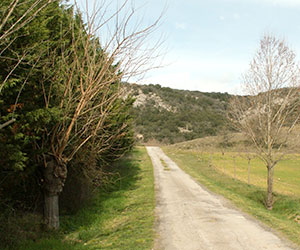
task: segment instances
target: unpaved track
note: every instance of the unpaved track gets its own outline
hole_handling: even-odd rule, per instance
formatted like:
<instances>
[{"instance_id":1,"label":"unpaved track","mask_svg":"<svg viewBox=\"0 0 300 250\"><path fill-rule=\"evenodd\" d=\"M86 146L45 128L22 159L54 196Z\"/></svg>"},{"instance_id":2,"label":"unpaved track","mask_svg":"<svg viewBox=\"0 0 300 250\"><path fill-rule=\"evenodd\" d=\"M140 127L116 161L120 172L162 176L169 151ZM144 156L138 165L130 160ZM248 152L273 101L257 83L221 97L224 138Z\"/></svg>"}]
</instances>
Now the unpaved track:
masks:
<instances>
[{"instance_id":1,"label":"unpaved track","mask_svg":"<svg viewBox=\"0 0 300 250\"><path fill-rule=\"evenodd\" d=\"M221 198L206 191L189 176L182 171L174 162L167 157L159 147L147 147L148 154L150 155L154 168L156 188L157 202L156 213L158 222L157 225L157 239L155 245L155 250L213 250L227 250L236 249L241 250L245 249L254 250L267 249L271 250L282 249L287 250L292 248L285 242L253 220L246 217L240 212L228 206L228 202ZM161 159L169 166L167 168L163 166L160 159Z\"/></svg>"}]
</instances>

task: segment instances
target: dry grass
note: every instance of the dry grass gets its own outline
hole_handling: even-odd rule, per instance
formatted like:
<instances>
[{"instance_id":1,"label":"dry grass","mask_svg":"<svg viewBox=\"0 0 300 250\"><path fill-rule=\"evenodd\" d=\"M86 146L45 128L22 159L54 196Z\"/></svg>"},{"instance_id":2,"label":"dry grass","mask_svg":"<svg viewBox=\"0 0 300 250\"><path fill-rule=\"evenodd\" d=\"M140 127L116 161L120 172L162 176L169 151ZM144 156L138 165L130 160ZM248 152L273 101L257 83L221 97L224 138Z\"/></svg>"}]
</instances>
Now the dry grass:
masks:
<instances>
[{"instance_id":1,"label":"dry grass","mask_svg":"<svg viewBox=\"0 0 300 250\"><path fill-rule=\"evenodd\" d=\"M227 152L255 152L255 148L252 145L251 141L247 140L245 136L241 133L226 133L226 134L215 136L210 136L189 141L179 143L169 146L179 149L187 149L196 150L200 152L214 152L218 151L218 152L222 151ZM289 154L300 153L300 125L297 125L293 131L290 139L284 148L285 152Z\"/></svg>"}]
</instances>

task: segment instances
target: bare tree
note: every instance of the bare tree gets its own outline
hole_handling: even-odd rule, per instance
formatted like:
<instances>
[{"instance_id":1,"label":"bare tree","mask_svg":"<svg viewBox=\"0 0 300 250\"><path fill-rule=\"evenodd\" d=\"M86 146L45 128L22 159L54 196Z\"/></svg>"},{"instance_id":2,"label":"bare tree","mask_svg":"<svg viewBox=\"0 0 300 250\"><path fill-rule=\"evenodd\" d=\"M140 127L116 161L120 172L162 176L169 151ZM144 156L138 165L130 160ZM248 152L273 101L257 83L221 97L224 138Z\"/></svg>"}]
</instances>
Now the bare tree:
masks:
<instances>
[{"instance_id":1,"label":"bare tree","mask_svg":"<svg viewBox=\"0 0 300 250\"><path fill-rule=\"evenodd\" d=\"M22 1L18 0L12 0L5 12L3 14L0 20L0 55L12 45L16 38L8 39L15 33L23 27L32 21L37 15L42 10L51 3L58 0L33 0L28 6L28 8L24 10L24 12L20 14L20 6L22 7ZM0 94L5 83L9 77L22 61L26 55L26 53L18 57L16 61L15 66L5 79L0 86ZM10 18L15 12L18 12L19 15L13 23L9 22Z\"/></svg>"},{"instance_id":2,"label":"bare tree","mask_svg":"<svg viewBox=\"0 0 300 250\"><path fill-rule=\"evenodd\" d=\"M124 124L116 130L110 131L109 117L117 111L114 105L117 99L121 97L122 91L120 84L122 80L141 74L153 67L152 60L157 57L156 51L161 42L149 44L147 40L159 23L160 17L151 24L144 27L137 25L136 21L137 9L130 5L130 1L125 1L112 12L112 6L103 4L99 8L95 5L91 7L86 6L86 13L78 11L87 24L81 27L85 32L75 32L76 22L69 28L72 33L72 41L68 48L59 48L62 52L60 66L52 80L54 85L61 80L62 92L59 103L62 117L48 134L50 135L51 151L44 155L45 222L51 228L59 228L58 197L63 188L67 175L67 164L83 146L89 145L98 153L109 148L125 135L122 131L128 124ZM46 107L53 96L50 87L48 92L45 86L44 97Z\"/></svg>"},{"instance_id":3,"label":"bare tree","mask_svg":"<svg viewBox=\"0 0 300 250\"><path fill-rule=\"evenodd\" d=\"M0 9L1 7L5 8L1 14L0 23L0 58L5 51L10 49L11 46L15 41L17 37L14 37L14 34L19 30L31 22L38 14L40 12L51 3L58 0L34 0L25 4L29 7L22 12L20 9L24 5L23 1L17 0L12 0L8 5L7 9L6 7L7 3L6 4L4 0L0 5ZM30 51L24 51L23 54L19 55L15 58L4 58L7 60L14 60L14 66L0 84L0 95L3 88L13 73L24 59L29 52ZM0 129L4 128L14 122L15 122L15 118L14 118L0 125ZM10 19L13 15L17 16L12 23ZM17 97L15 107L17 103Z\"/></svg>"},{"instance_id":4,"label":"bare tree","mask_svg":"<svg viewBox=\"0 0 300 250\"><path fill-rule=\"evenodd\" d=\"M284 147L291 138L292 131L299 120L299 67L295 60L295 54L292 50L288 48L285 42L270 35L265 35L260 42L260 48L250 64L250 69L243 77L243 81L242 85L246 96L233 98L231 102L229 116L231 120L238 130L244 133L252 142L255 148L257 156L265 163L268 172L267 179L267 195L266 204L267 208L271 210L273 206L273 178L275 165L285 156Z\"/></svg>"},{"instance_id":5,"label":"bare tree","mask_svg":"<svg viewBox=\"0 0 300 250\"><path fill-rule=\"evenodd\" d=\"M248 148L245 148L243 151L239 152L239 156L242 158L246 159L248 164L247 166L248 168L247 172L248 178L248 185L250 185L250 181L251 165L251 160L256 158L256 154L251 153Z\"/></svg>"},{"instance_id":6,"label":"bare tree","mask_svg":"<svg viewBox=\"0 0 300 250\"><path fill-rule=\"evenodd\" d=\"M31 4L29 6L17 19L17 20L8 26L6 24L8 23L9 19L22 3L22 1L18 0L12 0L5 12L3 14L1 18L0 25L0 31L1 33L0 38L0 42L2 41L32 21L39 12L49 4L53 2L57 0L33 0Z\"/></svg>"}]
</instances>

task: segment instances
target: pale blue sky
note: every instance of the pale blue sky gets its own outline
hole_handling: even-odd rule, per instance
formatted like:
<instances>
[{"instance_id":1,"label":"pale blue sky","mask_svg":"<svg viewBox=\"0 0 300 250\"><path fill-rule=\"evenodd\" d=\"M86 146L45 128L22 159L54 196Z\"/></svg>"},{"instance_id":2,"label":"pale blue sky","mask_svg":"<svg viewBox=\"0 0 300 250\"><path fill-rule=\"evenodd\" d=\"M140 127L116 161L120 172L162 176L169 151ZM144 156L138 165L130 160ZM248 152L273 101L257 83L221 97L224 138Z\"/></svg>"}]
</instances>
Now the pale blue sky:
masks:
<instances>
[{"instance_id":1,"label":"pale blue sky","mask_svg":"<svg viewBox=\"0 0 300 250\"><path fill-rule=\"evenodd\" d=\"M168 66L150 72L143 82L157 84L174 88L205 91L210 92L225 92L234 93L239 85L241 74L247 70L249 63L259 46L259 41L264 33L270 33L280 38L284 38L297 55L297 60L300 59L300 0L176 0L167 0L168 7L160 31L166 34L167 38L166 42L169 48L164 61ZM157 15L164 5L162 0L151 0L148 4L148 14Z\"/></svg>"},{"instance_id":2,"label":"pale blue sky","mask_svg":"<svg viewBox=\"0 0 300 250\"><path fill-rule=\"evenodd\" d=\"M240 81L241 74L246 71L255 52L258 48L260 40L264 33L272 34L280 38L284 38L298 56L296 60L300 59L300 0L132 0L136 6L144 6L144 11L145 21L157 18L167 4L167 9L163 17L163 22L158 31L166 37L165 45L168 49L164 59L165 67L150 71L141 83L150 83L180 89L196 90L210 92L224 92L235 93ZM104 0L87 0L90 2L95 1L100 4ZM109 3L122 2L122 0L110 0Z\"/></svg>"}]
</instances>

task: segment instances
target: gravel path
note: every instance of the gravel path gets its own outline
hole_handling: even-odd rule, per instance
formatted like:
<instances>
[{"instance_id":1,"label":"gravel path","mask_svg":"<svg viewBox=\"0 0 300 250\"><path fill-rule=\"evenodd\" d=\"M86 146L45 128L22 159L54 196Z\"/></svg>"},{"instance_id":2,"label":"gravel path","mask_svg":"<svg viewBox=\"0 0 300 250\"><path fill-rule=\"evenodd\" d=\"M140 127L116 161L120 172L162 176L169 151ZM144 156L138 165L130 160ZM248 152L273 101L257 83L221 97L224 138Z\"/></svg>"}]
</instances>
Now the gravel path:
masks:
<instances>
[{"instance_id":1,"label":"gravel path","mask_svg":"<svg viewBox=\"0 0 300 250\"><path fill-rule=\"evenodd\" d=\"M155 250L220 250L218 249L227 250L233 249L244 250L254 250L267 249L271 250L284 249L284 250L293 249L284 241L280 239L274 234L254 220L249 218L242 213L230 207L228 202L224 199L210 193L205 190L188 175L183 172L171 159L167 157L159 147L147 147L148 154L150 155L154 168L156 188L157 202L156 212L157 218L157 239L155 245ZM161 159L167 164L167 167L162 164Z\"/></svg>"}]
</instances>

